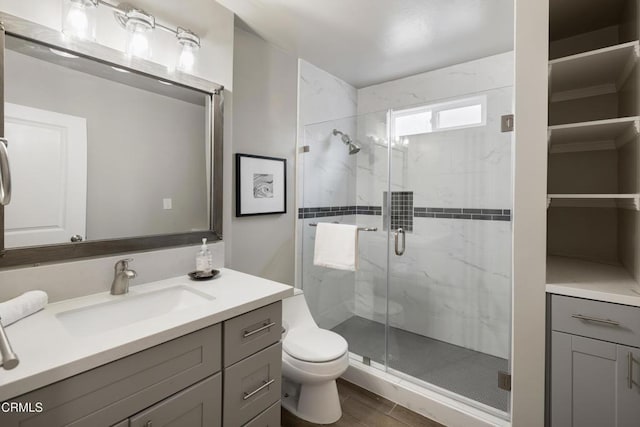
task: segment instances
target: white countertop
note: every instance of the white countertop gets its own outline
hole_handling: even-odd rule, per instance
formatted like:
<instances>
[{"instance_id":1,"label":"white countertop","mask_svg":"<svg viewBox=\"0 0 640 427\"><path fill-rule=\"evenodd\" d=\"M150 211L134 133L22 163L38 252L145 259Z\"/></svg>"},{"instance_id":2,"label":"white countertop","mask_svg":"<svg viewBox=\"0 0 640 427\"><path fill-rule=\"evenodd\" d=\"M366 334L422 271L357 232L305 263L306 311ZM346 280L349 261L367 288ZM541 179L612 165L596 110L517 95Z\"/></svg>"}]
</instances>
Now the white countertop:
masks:
<instances>
[{"instance_id":1,"label":"white countertop","mask_svg":"<svg viewBox=\"0 0 640 427\"><path fill-rule=\"evenodd\" d=\"M640 294L633 290L638 286L637 283L626 269L620 266L605 264L558 256L548 256L547 261L547 279L546 292L556 294L628 305L640 307Z\"/></svg>"},{"instance_id":2,"label":"white countertop","mask_svg":"<svg viewBox=\"0 0 640 427\"><path fill-rule=\"evenodd\" d=\"M0 370L0 401L6 400L170 340L236 316L293 295L293 287L228 269L221 269L220 277L207 281L192 281L186 275L156 282L131 287L128 295L113 296L106 292L49 304L45 309L4 328L9 340L20 361L19 365L12 370ZM202 304L122 326L96 335L79 336L71 334L58 319L55 314L106 302L129 297L177 285L186 286L216 298Z\"/></svg>"}]
</instances>

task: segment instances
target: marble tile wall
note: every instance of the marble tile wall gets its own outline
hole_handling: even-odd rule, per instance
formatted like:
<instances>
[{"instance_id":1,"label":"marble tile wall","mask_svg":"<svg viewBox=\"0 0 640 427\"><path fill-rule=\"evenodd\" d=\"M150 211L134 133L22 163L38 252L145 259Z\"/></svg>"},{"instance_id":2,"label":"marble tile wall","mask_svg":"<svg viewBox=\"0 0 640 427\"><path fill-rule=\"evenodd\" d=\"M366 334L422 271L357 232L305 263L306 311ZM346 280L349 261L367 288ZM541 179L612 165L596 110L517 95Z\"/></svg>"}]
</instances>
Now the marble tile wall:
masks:
<instances>
[{"instance_id":1,"label":"marble tile wall","mask_svg":"<svg viewBox=\"0 0 640 427\"><path fill-rule=\"evenodd\" d=\"M507 52L502 54L495 55L464 63L388 82L359 89L357 94L358 100L358 115L376 112L384 111L390 108L399 108L431 102L441 99L460 97L477 92L482 92L492 89L513 85L513 52Z\"/></svg>"},{"instance_id":2,"label":"marble tile wall","mask_svg":"<svg viewBox=\"0 0 640 427\"><path fill-rule=\"evenodd\" d=\"M298 152L297 208L306 208L337 206L356 206L356 158L349 155L347 146L342 143L339 136L331 135L334 128L356 138L357 90L343 81L305 61L299 60L299 124L298 145L310 147L307 153ZM319 219L299 219L297 223L298 248L297 252L297 286L303 289L312 314L319 325L324 328L332 328L353 315L355 283L355 273L313 266L313 249L316 228L307 225ZM355 215L331 216L331 220L355 224Z\"/></svg>"},{"instance_id":3,"label":"marble tile wall","mask_svg":"<svg viewBox=\"0 0 640 427\"><path fill-rule=\"evenodd\" d=\"M300 124L299 145L309 145L309 153L299 154L298 208L341 206L384 206L383 191L412 191L414 196L413 207L500 210L500 215L482 221L463 218L435 218L426 214L414 217L412 232L407 234L406 254L396 257L383 226L384 217L343 210L343 216L317 217L301 212L298 222L298 285L303 288L312 313L321 327L330 328L354 315L385 322L387 286L387 251L391 251L389 298L389 319L392 326L501 357L508 357L509 345L511 285L511 167L511 135L499 131L500 115L511 113L513 55L507 53L367 88L356 90L311 64L300 61ZM487 126L412 136L392 146L390 163L387 142L388 108L398 109L482 94L487 98ZM378 232L360 232L360 270L354 273L312 266L315 229L308 224L319 220L352 223L367 227L378 227ZM358 154L349 157L346 147L330 133L334 127L348 133L362 149ZM387 180L391 166L391 184Z\"/></svg>"}]
</instances>

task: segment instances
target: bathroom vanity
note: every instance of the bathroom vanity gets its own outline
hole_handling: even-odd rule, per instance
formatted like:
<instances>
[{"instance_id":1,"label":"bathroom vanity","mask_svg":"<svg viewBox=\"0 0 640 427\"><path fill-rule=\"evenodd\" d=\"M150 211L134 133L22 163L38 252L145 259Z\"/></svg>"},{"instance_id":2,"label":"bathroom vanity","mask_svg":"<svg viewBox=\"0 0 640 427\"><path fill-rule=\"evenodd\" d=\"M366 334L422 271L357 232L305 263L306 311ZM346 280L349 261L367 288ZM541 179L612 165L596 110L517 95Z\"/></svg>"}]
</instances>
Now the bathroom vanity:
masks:
<instances>
[{"instance_id":1,"label":"bathroom vanity","mask_svg":"<svg viewBox=\"0 0 640 427\"><path fill-rule=\"evenodd\" d=\"M0 414L0 424L4 426L181 426L280 426L282 299L294 293L291 287L224 268L219 278L206 282L192 282L186 276L133 287L128 295L114 296L104 293L51 304L44 310L7 328L7 333L22 362L16 369L0 374L0 401L25 403L32 411ZM119 316L128 320L131 306L147 314L130 323L120 322ZM147 306L147 300L164 309L160 315ZM100 318L108 317L109 323L92 319L94 315ZM167 294L172 304L162 300ZM106 312L116 307L111 317Z\"/></svg>"}]
</instances>

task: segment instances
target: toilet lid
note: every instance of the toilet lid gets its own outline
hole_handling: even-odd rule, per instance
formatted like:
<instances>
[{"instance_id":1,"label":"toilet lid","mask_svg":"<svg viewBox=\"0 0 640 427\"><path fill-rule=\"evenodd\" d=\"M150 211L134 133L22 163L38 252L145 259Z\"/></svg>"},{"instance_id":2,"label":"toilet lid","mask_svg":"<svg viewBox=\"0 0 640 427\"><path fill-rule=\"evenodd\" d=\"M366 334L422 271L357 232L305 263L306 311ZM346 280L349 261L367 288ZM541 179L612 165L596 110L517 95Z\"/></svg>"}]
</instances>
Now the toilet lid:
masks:
<instances>
[{"instance_id":1,"label":"toilet lid","mask_svg":"<svg viewBox=\"0 0 640 427\"><path fill-rule=\"evenodd\" d=\"M337 359L347 352L348 345L345 339L336 333L320 328L298 328L289 331L283 342L283 350L296 359L309 362L325 362Z\"/></svg>"}]
</instances>

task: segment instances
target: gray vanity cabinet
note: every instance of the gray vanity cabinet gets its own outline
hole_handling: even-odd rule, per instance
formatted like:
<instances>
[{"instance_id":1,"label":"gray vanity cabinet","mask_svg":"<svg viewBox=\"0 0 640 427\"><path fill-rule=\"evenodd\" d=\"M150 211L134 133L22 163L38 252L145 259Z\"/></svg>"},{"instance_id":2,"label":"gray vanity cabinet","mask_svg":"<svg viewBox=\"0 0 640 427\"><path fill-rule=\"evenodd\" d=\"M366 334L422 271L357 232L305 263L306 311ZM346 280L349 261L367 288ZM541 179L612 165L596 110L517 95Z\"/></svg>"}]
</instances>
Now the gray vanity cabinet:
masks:
<instances>
[{"instance_id":1,"label":"gray vanity cabinet","mask_svg":"<svg viewBox=\"0 0 640 427\"><path fill-rule=\"evenodd\" d=\"M282 350L280 341L282 304L277 302L230 319L220 324L213 325L68 378L10 400L14 402L43 402L43 411L39 413L22 413L0 414L0 427L108 427L238 427L244 425L255 427L280 426L280 403Z\"/></svg>"},{"instance_id":2,"label":"gray vanity cabinet","mask_svg":"<svg viewBox=\"0 0 640 427\"><path fill-rule=\"evenodd\" d=\"M634 321L640 318L640 308L554 295L551 300L552 308L551 331L551 427L638 427L640 423L640 348L618 343L616 339L634 341ZM615 339L604 340L610 336ZM635 314L635 318L628 315Z\"/></svg>"},{"instance_id":3,"label":"gray vanity cabinet","mask_svg":"<svg viewBox=\"0 0 640 427\"><path fill-rule=\"evenodd\" d=\"M39 413L22 413L0 414L0 426L5 427L60 427L64 426L85 427L111 426L160 402L221 371L221 324L202 329L60 381L10 400L21 402L42 402L43 411Z\"/></svg>"}]
</instances>

